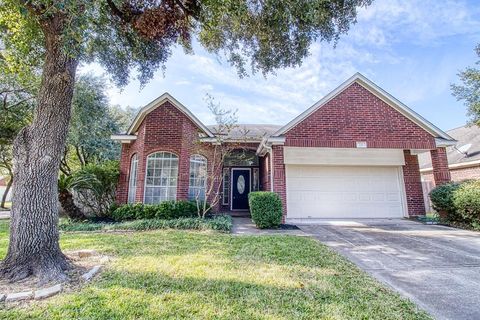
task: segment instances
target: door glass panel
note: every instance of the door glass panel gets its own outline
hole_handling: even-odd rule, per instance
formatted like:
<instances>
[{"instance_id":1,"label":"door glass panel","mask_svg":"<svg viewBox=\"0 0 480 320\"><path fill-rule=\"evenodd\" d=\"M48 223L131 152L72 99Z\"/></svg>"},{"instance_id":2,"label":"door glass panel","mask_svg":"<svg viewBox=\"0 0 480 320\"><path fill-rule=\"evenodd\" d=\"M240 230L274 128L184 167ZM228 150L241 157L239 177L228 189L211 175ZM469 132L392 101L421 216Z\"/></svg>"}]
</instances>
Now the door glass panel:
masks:
<instances>
[{"instance_id":1,"label":"door glass panel","mask_svg":"<svg viewBox=\"0 0 480 320\"><path fill-rule=\"evenodd\" d=\"M243 175L239 175L237 182L237 190L239 194L243 194L245 190L245 179Z\"/></svg>"}]
</instances>

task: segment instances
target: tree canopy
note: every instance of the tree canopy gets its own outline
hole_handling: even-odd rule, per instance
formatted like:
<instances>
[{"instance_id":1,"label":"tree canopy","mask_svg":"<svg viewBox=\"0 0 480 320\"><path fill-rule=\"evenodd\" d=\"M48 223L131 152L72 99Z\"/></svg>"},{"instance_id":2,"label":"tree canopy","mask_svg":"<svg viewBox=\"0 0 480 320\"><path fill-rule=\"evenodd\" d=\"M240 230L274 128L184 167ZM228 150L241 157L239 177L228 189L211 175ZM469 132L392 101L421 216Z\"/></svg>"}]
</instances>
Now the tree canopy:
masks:
<instances>
[{"instance_id":1,"label":"tree canopy","mask_svg":"<svg viewBox=\"0 0 480 320\"><path fill-rule=\"evenodd\" d=\"M30 1L2 0L0 8L0 28L3 32L2 40L4 47L2 54L14 71L25 71L31 66L41 66L45 52L45 33L41 24L57 15L68 17L61 33L62 41L68 53L86 62L100 62L109 73L117 85L124 86L129 80L132 70L136 71L139 80L144 83L150 79L158 68L164 68L174 46L181 46L188 52L192 52L192 39L196 40L211 53L222 55L243 75L250 71L268 73L278 68L298 66L308 54L309 46L316 41L334 41L347 31L356 18L357 7L369 5L372 0L315 0L249 1L143 0L117 1L65 0L61 1L45 0Z\"/></svg>"},{"instance_id":2,"label":"tree canopy","mask_svg":"<svg viewBox=\"0 0 480 320\"><path fill-rule=\"evenodd\" d=\"M480 69L477 67L468 67L463 71L458 74L460 78L461 84L452 84L452 90L453 94L459 101L463 101L467 108L467 112L470 117L470 121L475 124L480 126ZM480 57L480 45L476 46L475 51L478 57ZM480 60L476 62L476 66L480 64Z\"/></svg>"},{"instance_id":3,"label":"tree canopy","mask_svg":"<svg viewBox=\"0 0 480 320\"><path fill-rule=\"evenodd\" d=\"M41 74L33 119L29 125L20 130L13 144L15 186L11 213L10 240L7 255L0 265L0 276L15 281L34 275L43 281L66 278L65 271L72 266L62 252L58 243L58 174L67 139L78 64L96 62L104 68L118 86L126 85L134 72L142 85L152 78L156 70L164 68L174 46L180 46L187 52L192 52L192 41L197 41L209 52L226 57L227 61L237 69L240 76L256 72L269 73L278 68L298 66L307 55L310 45L316 41L335 41L356 21L357 7L369 5L372 0L203 0L0 0L0 60L8 74L15 74L23 84Z\"/></svg>"}]
</instances>

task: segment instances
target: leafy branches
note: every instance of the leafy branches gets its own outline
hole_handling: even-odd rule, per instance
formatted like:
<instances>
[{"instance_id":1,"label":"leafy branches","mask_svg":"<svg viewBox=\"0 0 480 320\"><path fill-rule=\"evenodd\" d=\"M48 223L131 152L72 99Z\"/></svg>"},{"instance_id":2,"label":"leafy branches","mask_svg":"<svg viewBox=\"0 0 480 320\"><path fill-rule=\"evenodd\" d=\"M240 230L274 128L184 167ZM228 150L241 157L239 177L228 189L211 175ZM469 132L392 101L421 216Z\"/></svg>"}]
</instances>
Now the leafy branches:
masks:
<instances>
[{"instance_id":1,"label":"leafy branches","mask_svg":"<svg viewBox=\"0 0 480 320\"><path fill-rule=\"evenodd\" d=\"M467 67L466 69L458 74L462 83L461 85L453 84L452 83L451 87L453 94L460 102L462 99L468 111L468 114L471 118L471 122L475 124L480 126L480 69L475 67ZM477 56L480 56L480 44L475 49ZM476 65L480 65L480 61L476 61Z\"/></svg>"}]
</instances>

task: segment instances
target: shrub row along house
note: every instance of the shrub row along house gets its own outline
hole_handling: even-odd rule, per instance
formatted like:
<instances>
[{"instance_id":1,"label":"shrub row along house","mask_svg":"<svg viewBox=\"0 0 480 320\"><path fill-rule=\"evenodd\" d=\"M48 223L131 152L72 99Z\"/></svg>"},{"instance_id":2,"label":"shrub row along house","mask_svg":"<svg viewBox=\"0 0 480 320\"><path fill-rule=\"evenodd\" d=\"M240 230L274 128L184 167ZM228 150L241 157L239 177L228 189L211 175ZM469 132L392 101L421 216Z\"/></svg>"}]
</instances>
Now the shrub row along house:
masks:
<instances>
[{"instance_id":1,"label":"shrub row along house","mask_svg":"<svg viewBox=\"0 0 480 320\"><path fill-rule=\"evenodd\" d=\"M135 202L156 203L166 200L194 199L196 195L207 194L209 202L216 193L219 197L218 203L214 201L214 209L221 212L248 210L248 192L255 190L275 191L282 199L284 220L293 223L314 221L323 218L388 218L420 215L425 214L421 180L417 155L426 152L431 154L435 183L440 184L450 180L445 147L455 144L455 140L396 99L362 75L357 73L314 105L284 126L264 125L240 125L227 133L219 132L218 127L204 125L184 106L166 92L141 110L126 133L111 137L122 142L120 181L116 200L120 203ZM225 156L218 156L216 149L220 145L231 147Z\"/></svg>"}]
</instances>

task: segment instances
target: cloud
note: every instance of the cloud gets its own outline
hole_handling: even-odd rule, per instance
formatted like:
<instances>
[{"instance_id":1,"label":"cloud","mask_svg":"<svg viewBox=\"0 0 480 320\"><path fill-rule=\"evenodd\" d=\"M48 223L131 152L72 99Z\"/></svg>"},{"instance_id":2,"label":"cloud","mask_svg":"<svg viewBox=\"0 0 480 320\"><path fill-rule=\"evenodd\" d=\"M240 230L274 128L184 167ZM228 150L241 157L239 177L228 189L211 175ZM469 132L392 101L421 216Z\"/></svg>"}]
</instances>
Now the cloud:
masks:
<instances>
[{"instance_id":1,"label":"cloud","mask_svg":"<svg viewBox=\"0 0 480 320\"><path fill-rule=\"evenodd\" d=\"M205 123L211 123L213 119L206 108L204 98L206 93L212 94L225 108L238 109L239 122L284 124L303 111L358 70L380 84L389 83L394 90L401 93L400 99L409 102L421 101L431 95L447 90L452 68L444 58L432 56L432 64L425 65L425 56L433 53L418 48L433 48L449 40L453 36L458 37L480 29L479 9L463 1L407 0L378 0L368 7L359 11L358 22L352 26L347 35L342 35L335 48L329 43L315 43L310 50L310 54L298 68L287 68L265 78L259 74L240 79L233 67L220 58L209 54L198 45L195 46L195 55L185 55L183 50L177 49L168 63L164 79L160 71L141 93L135 81L121 92L113 87L108 93L112 102L123 105L140 106L149 102L167 90L189 108ZM432 71L435 67L444 73L432 79ZM84 67L100 73L98 65Z\"/></svg>"}]
</instances>

